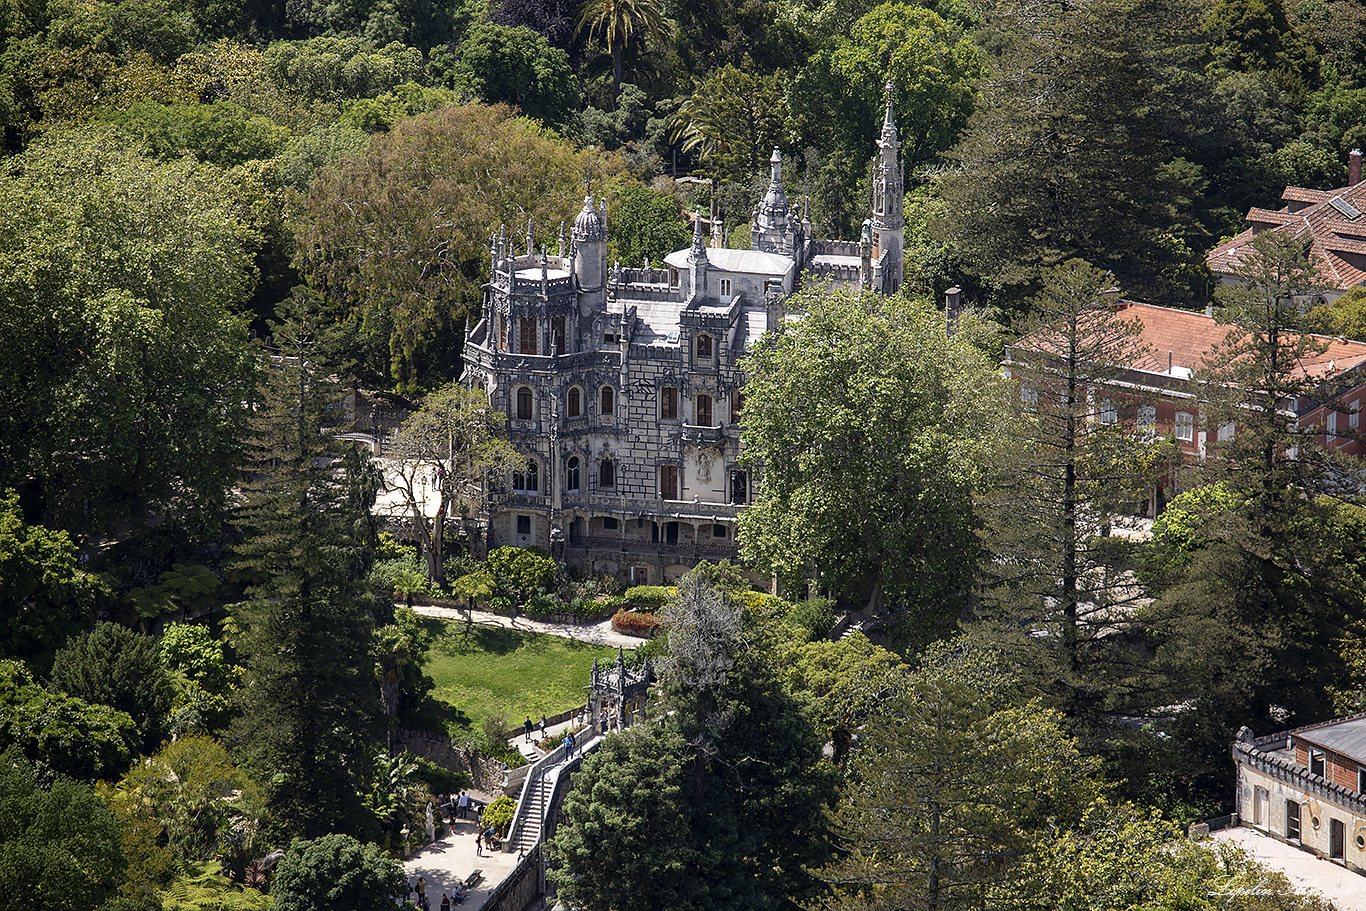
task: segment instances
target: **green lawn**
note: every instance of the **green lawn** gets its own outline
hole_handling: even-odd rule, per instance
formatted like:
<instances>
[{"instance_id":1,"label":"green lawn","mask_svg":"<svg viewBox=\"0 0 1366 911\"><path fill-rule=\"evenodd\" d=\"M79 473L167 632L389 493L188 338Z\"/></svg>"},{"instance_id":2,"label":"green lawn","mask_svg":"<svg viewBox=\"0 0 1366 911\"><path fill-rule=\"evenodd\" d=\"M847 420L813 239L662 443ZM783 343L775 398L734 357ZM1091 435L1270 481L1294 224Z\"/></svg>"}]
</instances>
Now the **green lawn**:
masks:
<instances>
[{"instance_id":1,"label":"green lawn","mask_svg":"<svg viewBox=\"0 0 1366 911\"><path fill-rule=\"evenodd\" d=\"M527 716L537 719L583 704L594 657L601 663L616 661L616 650L558 637L476 624L467 638L464 634L464 621L423 617L423 624L434 637L425 670L435 683L431 696L443 705L441 723L448 728L478 730L484 718L502 716L511 727L518 728Z\"/></svg>"}]
</instances>

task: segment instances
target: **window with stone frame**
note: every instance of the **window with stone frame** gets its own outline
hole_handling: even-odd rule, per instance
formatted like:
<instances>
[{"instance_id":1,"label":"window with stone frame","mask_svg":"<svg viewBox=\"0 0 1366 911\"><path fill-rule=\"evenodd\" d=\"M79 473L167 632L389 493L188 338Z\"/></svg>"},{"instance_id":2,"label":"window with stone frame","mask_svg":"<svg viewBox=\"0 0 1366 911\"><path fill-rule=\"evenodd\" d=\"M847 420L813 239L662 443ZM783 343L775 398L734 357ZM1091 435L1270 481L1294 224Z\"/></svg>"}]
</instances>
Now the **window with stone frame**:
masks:
<instances>
[{"instance_id":1,"label":"window with stone frame","mask_svg":"<svg viewBox=\"0 0 1366 911\"><path fill-rule=\"evenodd\" d=\"M730 409L732 422L739 423L744 410L745 398L743 391L739 389L730 391Z\"/></svg>"},{"instance_id":2,"label":"window with stone frame","mask_svg":"<svg viewBox=\"0 0 1366 911\"><path fill-rule=\"evenodd\" d=\"M1193 441L1194 437L1194 418L1193 414L1186 412L1177 412L1175 416L1175 438L1180 441L1189 442Z\"/></svg>"},{"instance_id":3,"label":"window with stone frame","mask_svg":"<svg viewBox=\"0 0 1366 911\"><path fill-rule=\"evenodd\" d=\"M532 518L528 515L519 515L516 517L517 529L517 534L522 535L530 535L532 531Z\"/></svg>"},{"instance_id":4,"label":"window with stone frame","mask_svg":"<svg viewBox=\"0 0 1366 911\"><path fill-rule=\"evenodd\" d=\"M714 348L712 336L705 334L697 336L696 344L697 356L700 359L709 359L713 357Z\"/></svg>"},{"instance_id":5,"label":"window with stone frame","mask_svg":"<svg viewBox=\"0 0 1366 911\"><path fill-rule=\"evenodd\" d=\"M599 464L599 478L598 483L600 488L615 488L615 468L613 460L609 458L603 458Z\"/></svg>"},{"instance_id":6,"label":"window with stone frame","mask_svg":"<svg viewBox=\"0 0 1366 911\"><path fill-rule=\"evenodd\" d=\"M534 395L532 390L528 387L523 386L518 388L516 394L516 418L519 420L531 420L534 416Z\"/></svg>"},{"instance_id":7,"label":"window with stone frame","mask_svg":"<svg viewBox=\"0 0 1366 911\"><path fill-rule=\"evenodd\" d=\"M552 339L555 352L559 354L569 353L566 346L566 319L562 316L552 318Z\"/></svg>"},{"instance_id":8,"label":"window with stone frame","mask_svg":"<svg viewBox=\"0 0 1366 911\"><path fill-rule=\"evenodd\" d=\"M679 391L677 387L663 387L660 391L660 418L666 420L678 419L678 411Z\"/></svg>"},{"instance_id":9,"label":"window with stone frame","mask_svg":"<svg viewBox=\"0 0 1366 911\"><path fill-rule=\"evenodd\" d=\"M613 387L609 386L602 386L600 393L600 414L603 416L610 416L615 414L615 391Z\"/></svg>"},{"instance_id":10,"label":"window with stone frame","mask_svg":"<svg viewBox=\"0 0 1366 911\"><path fill-rule=\"evenodd\" d=\"M567 397L567 416L570 418L576 418L581 416L582 412L582 392L579 387L575 386L570 388Z\"/></svg>"},{"instance_id":11,"label":"window with stone frame","mask_svg":"<svg viewBox=\"0 0 1366 911\"><path fill-rule=\"evenodd\" d=\"M695 423L700 426L713 426L713 416L712 397L707 394L698 394L695 399Z\"/></svg>"},{"instance_id":12,"label":"window with stone frame","mask_svg":"<svg viewBox=\"0 0 1366 911\"><path fill-rule=\"evenodd\" d=\"M659 470L659 495L662 500L679 500L679 480L678 467L674 465L660 465Z\"/></svg>"},{"instance_id":13,"label":"window with stone frame","mask_svg":"<svg viewBox=\"0 0 1366 911\"><path fill-rule=\"evenodd\" d=\"M731 470L729 480L729 504L748 504L748 481L746 472L739 470Z\"/></svg>"},{"instance_id":14,"label":"window with stone frame","mask_svg":"<svg viewBox=\"0 0 1366 911\"><path fill-rule=\"evenodd\" d=\"M519 353L533 355L538 354L537 335L537 322L534 318L522 317L519 321Z\"/></svg>"},{"instance_id":15,"label":"window with stone frame","mask_svg":"<svg viewBox=\"0 0 1366 911\"><path fill-rule=\"evenodd\" d=\"M535 459L529 459L525 469L513 473L513 488L516 493L533 494L539 492L539 473L538 464Z\"/></svg>"},{"instance_id":16,"label":"window with stone frame","mask_svg":"<svg viewBox=\"0 0 1366 911\"><path fill-rule=\"evenodd\" d=\"M566 464L566 492L571 493L580 493L580 459L576 456L569 458Z\"/></svg>"}]
</instances>

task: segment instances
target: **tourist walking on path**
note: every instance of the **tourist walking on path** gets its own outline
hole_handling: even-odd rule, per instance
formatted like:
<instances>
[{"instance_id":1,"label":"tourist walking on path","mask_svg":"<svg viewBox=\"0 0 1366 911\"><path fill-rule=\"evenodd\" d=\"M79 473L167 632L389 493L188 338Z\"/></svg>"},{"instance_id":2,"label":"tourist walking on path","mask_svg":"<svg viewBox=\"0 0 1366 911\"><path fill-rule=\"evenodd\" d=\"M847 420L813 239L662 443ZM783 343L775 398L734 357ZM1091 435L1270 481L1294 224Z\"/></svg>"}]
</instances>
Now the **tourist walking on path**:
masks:
<instances>
[{"instance_id":1,"label":"tourist walking on path","mask_svg":"<svg viewBox=\"0 0 1366 911\"><path fill-rule=\"evenodd\" d=\"M532 721L528 715L524 723L525 742L530 743L532 739L533 725Z\"/></svg>"},{"instance_id":2,"label":"tourist walking on path","mask_svg":"<svg viewBox=\"0 0 1366 911\"><path fill-rule=\"evenodd\" d=\"M462 791L457 800L457 807L459 818L463 819L467 818L467 814L470 803L470 798L467 792Z\"/></svg>"},{"instance_id":3,"label":"tourist walking on path","mask_svg":"<svg viewBox=\"0 0 1366 911\"><path fill-rule=\"evenodd\" d=\"M575 739L574 734L570 733L566 735L565 741L565 757L567 761L572 756L575 745Z\"/></svg>"},{"instance_id":4,"label":"tourist walking on path","mask_svg":"<svg viewBox=\"0 0 1366 911\"><path fill-rule=\"evenodd\" d=\"M483 834L482 830L476 830L476 857L483 857Z\"/></svg>"},{"instance_id":5,"label":"tourist walking on path","mask_svg":"<svg viewBox=\"0 0 1366 911\"><path fill-rule=\"evenodd\" d=\"M543 740L546 736L548 724L546 715L543 714L540 720L540 733Z\"/></svg>"}]
</instances>

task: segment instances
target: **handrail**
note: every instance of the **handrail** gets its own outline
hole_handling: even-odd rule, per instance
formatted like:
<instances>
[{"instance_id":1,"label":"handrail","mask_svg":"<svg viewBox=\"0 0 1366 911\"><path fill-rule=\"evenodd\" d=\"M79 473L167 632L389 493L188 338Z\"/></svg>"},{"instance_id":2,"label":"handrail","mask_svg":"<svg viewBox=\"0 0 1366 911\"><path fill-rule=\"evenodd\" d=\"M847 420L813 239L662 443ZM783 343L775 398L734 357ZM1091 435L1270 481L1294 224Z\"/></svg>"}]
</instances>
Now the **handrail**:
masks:
<instances>
[{"instance_id":1,"label":"handrail","mask_svg":"<svg viewBox=\"0 0 1366 911\"><path fill-rule=\"evenodd\" d=\"M526 817L529 812L529 800L532 790L548 770L554 767L564 760L565 748L563 742L553 750L530 767L523 782L516 809L505 841L506 849L510 850L517 840L526 824Z\"/></svg>"}]
</instances>

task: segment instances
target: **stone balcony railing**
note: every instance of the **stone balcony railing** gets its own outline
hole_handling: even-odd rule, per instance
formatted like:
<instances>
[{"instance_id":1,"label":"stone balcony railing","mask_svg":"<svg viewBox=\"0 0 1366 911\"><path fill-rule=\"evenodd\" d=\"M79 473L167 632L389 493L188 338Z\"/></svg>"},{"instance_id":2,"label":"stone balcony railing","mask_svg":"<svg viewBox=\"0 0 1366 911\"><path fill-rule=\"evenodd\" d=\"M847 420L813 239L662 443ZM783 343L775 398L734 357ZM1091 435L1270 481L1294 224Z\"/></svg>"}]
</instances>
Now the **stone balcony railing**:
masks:
<instances>
[{"instance_id":1,"label":"stone balcony railing","mask_svg":"<svg viewBox=\"0 0 1366 911\"><path fill-rule=\"evenodd\" d=\"M1233 760L1306 793L1313 794L1344 808L1359 816L1366 816L1366 796L1338 785L1294 762L1261 750L1255 742L1236 742L1233 747ZM1274 735L1267 738L1261 738L1274 748L1286 744L1285 735Z\"/></svg>"}]
</instances>

